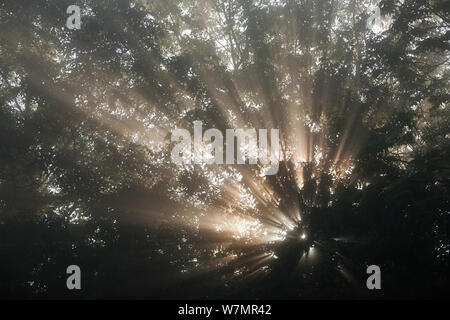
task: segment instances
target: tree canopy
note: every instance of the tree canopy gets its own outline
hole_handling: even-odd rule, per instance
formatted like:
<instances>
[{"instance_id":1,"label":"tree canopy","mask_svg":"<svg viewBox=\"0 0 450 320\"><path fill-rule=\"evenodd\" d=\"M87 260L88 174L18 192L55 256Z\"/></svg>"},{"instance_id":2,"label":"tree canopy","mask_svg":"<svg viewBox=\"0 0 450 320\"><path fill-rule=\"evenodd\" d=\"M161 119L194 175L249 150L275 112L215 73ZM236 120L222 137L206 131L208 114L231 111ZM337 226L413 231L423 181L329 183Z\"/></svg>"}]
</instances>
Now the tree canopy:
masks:
<instances>
[{"instance_id":1,"label":"tree canopy","mask_svg":"<svg viewBox=\"0 0 450 320\"><path fill-rule=\"evenodd\" d=\"M366 0L108 0L3 0L0 4L0 256L0 296L6 298L123 298L365 298L449 297L450 136L449 85L450 14L448 2L437 0L382 0L377 4ZM193 121L202 121L204 128L278 128L280 133L280 167L277 175L263 176L259 165L180 165L171 162L171 134L176 127L193 131ZM365 287L366 267L375 264L382 269L383 291L371 292ZM82 268L83 291L68 291L65 285L66 267L75 264ZM67 9L72 3L81 7L81 29L66 28ZM366 24L376 4L380 8L381 20L376 27Z\"/></svg>"}]
</instances>

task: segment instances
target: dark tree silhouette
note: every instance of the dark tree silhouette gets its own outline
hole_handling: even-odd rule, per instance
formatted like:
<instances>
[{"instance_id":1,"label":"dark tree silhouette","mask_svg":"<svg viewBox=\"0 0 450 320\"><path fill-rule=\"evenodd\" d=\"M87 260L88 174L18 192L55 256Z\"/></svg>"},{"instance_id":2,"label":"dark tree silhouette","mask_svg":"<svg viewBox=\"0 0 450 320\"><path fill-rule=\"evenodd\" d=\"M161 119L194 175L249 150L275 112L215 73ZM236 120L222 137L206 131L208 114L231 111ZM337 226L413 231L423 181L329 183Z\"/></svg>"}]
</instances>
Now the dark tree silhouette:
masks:
<instances>
[{"instance_id":1,"label":"dark tree silhouette","mask_svg":"<svg viewBox=\"0 0 450 320\"><path fill-rule=\"evenodd\" d=\"M450 19L448 3L438 0L380 0L381 25L367 26L373 4L368 0L232 0L57 0L5 0L0 3L0 292L2 298L425 298L450 297L449 260L450 172L449 61ZM187 128L192 134L194 121L202 120L204 129L260 128L280 130L280 163L277 175L263 176L261 165L177 165L171 162L171 134L175 128ZM365 288L367 266L374 264L382 269L383 290L374 292ZM66 290L66 267L73 264L81 266L83 290ZM77 4L82 10L81 30L66 29L67 6Z\"/></svg>"}]
</instances>

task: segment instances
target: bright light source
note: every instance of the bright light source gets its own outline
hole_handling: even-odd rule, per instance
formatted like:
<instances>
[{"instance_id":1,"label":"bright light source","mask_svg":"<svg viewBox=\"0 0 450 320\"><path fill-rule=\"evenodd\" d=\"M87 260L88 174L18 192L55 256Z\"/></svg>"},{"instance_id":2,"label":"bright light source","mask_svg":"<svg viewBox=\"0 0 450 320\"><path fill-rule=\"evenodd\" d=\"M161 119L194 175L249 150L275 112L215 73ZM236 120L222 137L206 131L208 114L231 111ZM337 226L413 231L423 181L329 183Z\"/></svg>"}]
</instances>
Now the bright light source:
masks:
<instances>
[{"instance_id":1,"label":"bright light source","mask_svg":"<svg viewBox=\"0 0 450 320\"><path fill-rule=\"evenodd\" d=\"M306 234L303 233L301 236L301 239L306 239Z\"/></svg>"}]
</instances>

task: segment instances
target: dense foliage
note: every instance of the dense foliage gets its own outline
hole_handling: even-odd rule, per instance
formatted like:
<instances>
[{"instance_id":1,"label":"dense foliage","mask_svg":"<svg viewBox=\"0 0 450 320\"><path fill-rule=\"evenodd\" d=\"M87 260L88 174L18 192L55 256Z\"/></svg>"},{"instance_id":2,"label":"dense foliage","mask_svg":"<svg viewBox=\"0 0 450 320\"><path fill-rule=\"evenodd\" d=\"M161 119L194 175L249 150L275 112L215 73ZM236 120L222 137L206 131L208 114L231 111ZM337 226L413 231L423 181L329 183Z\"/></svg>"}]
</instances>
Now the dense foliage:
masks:
<instances>
[{"instance_id":1,"label":"dense foliage","mask_svg":"<svg viewBox=\"0 0 450 320\"><path fill-rule=\"evenodd\" d=\"M157 298L264 298L449 297L450 136L449 85L450 14L448 2L436 0L381 0L382 25L372 29L366 22L374 6L370 1L336 0L2 0L0 8L0 296L8 298L138 297ZM202 165L178 166L170 161L171 133L177 126L191 131L194 120L202 120L205 128L280 128L281 160L278 175L262 177L257 165ZM365 288L366 266L374 264L381 267L383 290L372 293ZM82 267L82 291L66 290L66 268L73 263ZM67 6L77 3L82 11L81 30L66 29ZM296 239L303 232L307 238L303 242Z\"/></svg>"}]
</instances>

